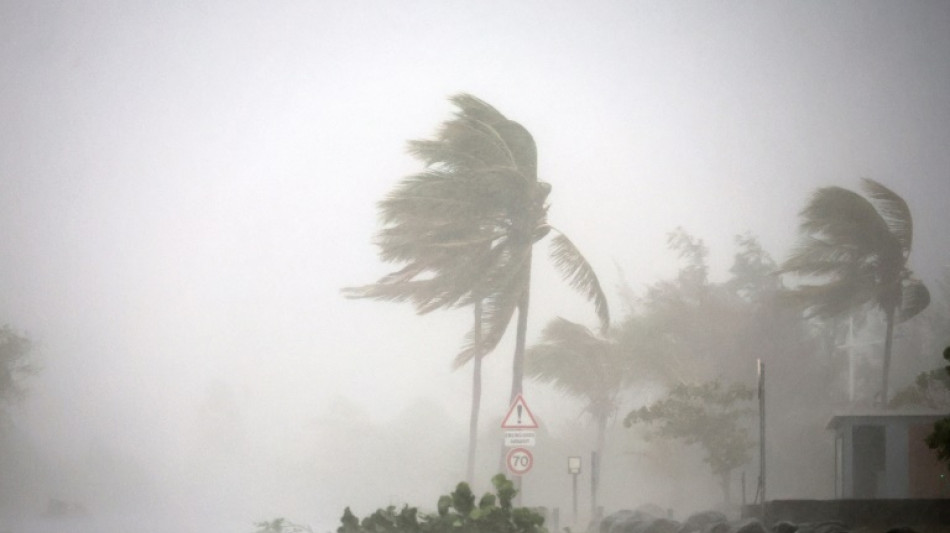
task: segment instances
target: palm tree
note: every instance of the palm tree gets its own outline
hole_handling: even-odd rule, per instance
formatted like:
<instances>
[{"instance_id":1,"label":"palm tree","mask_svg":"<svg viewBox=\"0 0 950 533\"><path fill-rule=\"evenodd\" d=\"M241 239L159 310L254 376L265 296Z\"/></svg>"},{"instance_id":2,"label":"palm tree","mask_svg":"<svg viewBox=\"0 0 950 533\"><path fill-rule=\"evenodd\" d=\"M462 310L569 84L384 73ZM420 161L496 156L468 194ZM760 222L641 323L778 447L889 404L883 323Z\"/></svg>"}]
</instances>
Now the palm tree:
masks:
<instances>
[{"instance_id":1,"label":"palm tree","mask_svg":"<svg viewBox=\"0 0 950 533\"><path fill-rule=\"evenodd\" d=\"M908 320L926 308L930 301L929 292L924 284L913 276L907 264L911 249L913 233L912 217L906 202L890 189L871 179L863 179L862 186L867 198L847 189L836 187L821 188L814 192L807 206L801 211L800 240L780 269L781 273L793 273L807 280L790 294L805 307L808 317L831 318L845 315L854 310L869 305L880 309L884 314L886 327L884 347L880 403L886 406L888 398L888 380L895 324Z\"/></svg>"},{"instance_id":2,"label":"palm tree","mask_svg":"<svg viewBox=\"0 0 950 533\"><path fill-rule=\"evenodd\" d=\"M625 383L626 365L621 346L615 341L595 334L586 327L558 317L549 323L542 332L540 342L528 348L526 353L525 372L529 377L543 383L549 383L562 393L585 400L585 410L594 420L597 428L595 450L599 457L603 457L607 424L618 408L618 398ZM599 479L599 472L592 472L593 479Z\"/></svg>"},{"instance_id":3,"label":"palm tree","mask_svg":"<svg viewBox=\"0 0 950 533\"><path fill-rule=\"evenodd\" d=\"M480 391L480 366L482 357L493 350L501 340L517 308L518 320L511 399L521 392L533 244L554 229L546 223L547 199L551 186L537 179L537 155L533 138L523 126L508 119L484 101L462 93L450 99L460 110L440 128L434 139L409 142L410 152L425 163L427 170L403 179L379 205L382 227L376 240L382 260L403 265L400 269L367 286L344 289L346 296L412 302L419 313L473 304L475 322L466 345L455 361L456 368L473 360L473 396L470 435L469 472L472 468ZM551 241L555 265L573 287L584 292L592 302L605 329L609 322L606 298L591 267L568 238L560 234Z\"/></svg>"}]
</instances>

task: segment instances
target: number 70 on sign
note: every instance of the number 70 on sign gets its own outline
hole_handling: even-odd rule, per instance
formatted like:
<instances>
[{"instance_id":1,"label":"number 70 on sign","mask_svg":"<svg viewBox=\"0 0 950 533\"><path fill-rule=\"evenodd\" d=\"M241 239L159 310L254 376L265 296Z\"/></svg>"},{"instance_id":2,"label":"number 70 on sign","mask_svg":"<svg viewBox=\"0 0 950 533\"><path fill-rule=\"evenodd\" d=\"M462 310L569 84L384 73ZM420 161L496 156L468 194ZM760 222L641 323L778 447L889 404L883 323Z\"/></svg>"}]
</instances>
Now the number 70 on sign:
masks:
<instances>
[{"instance_id":1,"label":"number 70 on sign","mask_svg":"<svg viewBox=\"0 0 950 533\"><path fill-rule=\"evenodd\" d=\"M506 454L506 461L507 469L514 475L523 475L530 471L533 465L533 457L530 451L525 448L513 448Z\"/></svg>"}]
</instances>

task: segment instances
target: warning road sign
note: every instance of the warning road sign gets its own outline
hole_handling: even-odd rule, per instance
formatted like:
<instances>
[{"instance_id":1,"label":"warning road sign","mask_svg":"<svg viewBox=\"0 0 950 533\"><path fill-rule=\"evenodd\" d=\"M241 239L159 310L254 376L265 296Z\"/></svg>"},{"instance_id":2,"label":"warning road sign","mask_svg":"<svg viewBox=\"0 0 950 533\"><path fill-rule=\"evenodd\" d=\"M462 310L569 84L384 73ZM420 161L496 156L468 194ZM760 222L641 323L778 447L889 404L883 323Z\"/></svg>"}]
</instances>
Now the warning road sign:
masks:
<instances>
[{"instance_id":1,"label":"warning road sign","mask_svg":"<svg viewBox=\"0 0 950 533\"><path fill-rule=\"evenodd\" d=\"M523 397L519 394L515 399L503 421L501 427L504 429L535 429L539 427L537 422L527 405Z\"/></svg>"},{"instance_id":2,"label":"warning road sign","mask_svg":"<svg viewBox=\"0 0 950 533\"><path fill-rule=\"evenodd\" d=\"M505 447L533 447L536 443L536 433L533 431L505 431Z\"/></svg>"},{"instance_id":3,"label":"warning road sign","mask_svg":"<svg viewBox=\"0 0 950 533\"><path fill-rule=\"evenodd\" d=\"M524 448L513 448L508 453L506 457L506 464L508 469L511 474L520 476L530 471L533 465L533 457L530 451Z\"/></svg>"}]
</instances>

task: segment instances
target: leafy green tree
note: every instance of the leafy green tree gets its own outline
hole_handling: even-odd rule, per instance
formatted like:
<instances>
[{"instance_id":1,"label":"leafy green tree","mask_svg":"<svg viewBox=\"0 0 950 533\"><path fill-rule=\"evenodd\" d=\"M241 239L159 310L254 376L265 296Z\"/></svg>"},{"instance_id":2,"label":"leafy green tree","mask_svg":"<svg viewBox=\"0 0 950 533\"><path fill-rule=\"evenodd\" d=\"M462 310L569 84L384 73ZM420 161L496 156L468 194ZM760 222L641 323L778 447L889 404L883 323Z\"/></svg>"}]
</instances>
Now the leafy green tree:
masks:
<instances>
[{"instance_id":1,"label":"leafy green tree","mask_svg":"<svg viewBox=\"0 0 950 533\"><path fill-rule=\"evenodd\" d=\"M830 415L830 403L836 394L832 361L816 351L810 324L801 319L800 311L783 304L783 279L776 274L777 264L754 236L748 233L736 237L733 261L725 281L711 281L707 261L709 252L701 239L678 227L668 238L670 250L679 255L682 267L674 276L649 286L643 298L635 300L632 312L619 323L617 339L623 347L631 377L670 389L676 386L720 380L724 382L740 381L753 382L757 359L761 359L770 370L768 383L770 398L781 403L782 409L768 410L770 463L779 469L796 468L783 482L786 486L807 485L806 479L820 474L827 466L811 459L825 447L824 439L802 438L803 431L824 423ZM659 458L660 441L650 455Z\"/></svg>"},{"instance_id":2,"label":"leafy green tree","mask_svg":"<svg viewBox=\"0 0 950 533\"><path fill-rule=\"evenodd\" d=\"M826 319L841 316L868 305L877 307L883 312L886 325L880 398L883 405L888 401L888 383L895 324L908 320L927 307L930 301L929 291L922 282L914 278L907 264L912 247L913 223L910 210L903 198L876 181L865 179L861 183L867 197L840 187L829 187L817 189L801 213L800 240L781 267L781 272L798 275L805 281L789 294L806 309L807 316Z\"/></svg>"},{"instance_id":3,"label":"leafy green tree","mask_svg":"<svg viewBox=\"0 0 950 533\"><path fill-rule=\"evenodd\" d=\"M618 407L618 400L626 381L626 359L619 344L615 340L598 335L582 325L558 317L548 323L542 332L540 342L527 348L525 364L526 375L539 382L552 384L556 390L584 401L586 411L596 423L596 440L595 449L602 458L608 420L615 414ZM593 472L593 479L599 479L598 472Z\"/></svg>"},{"instance_id":4,"label":"leafy green tree","mask_svg":"<svg viewBox=\"0 0 950 533\"><path fill-rule=\"evenodd\" d=\"M754 445L747 426L752 410L748 403L753 399L754 391L749 387L738 384L724 386L719 380L697 384L680 384L670 390L666 397L651 404L632 411L624 419L624 426L629 427L642 422L654 427L653 436L664 439L679 440L688 445L699 445L704 452L704 459L713 475L718 476L726 504L731 502L731 474L737 468L749 462L751 458L750 451Z\"/></svg>"},{"instance_id":5,"label":"leafy green tree","mask_svg":"<svg viewBox=\"0 0 950 533\"><path fill-rule=\"evenodd\" d=\"M632 314L622 323L618 337L630 359L629 366L644 374L653 376L664 384L700 382L736 373L740 365L737 359L746 303L723 285L709 282L708 250L703 241L680 228L668 234L668 247L678 255L683 265L673 279L660 281L648 287L640 305L641 312Z\"/></svg>"},{"instance_id":6,"label":"leafy green tree","mask_svg":"<svg viewBox=\"0 0 950 533\"><path fill-rule=\"evenodd\" d=\"M906 407L924 407L932 409L945 409L950 408L950 375L943 368L920 373L912 384L897 392L888 404L890 408L895 409Z\"/></svg>"},{"instance_id":7,"label":"leafy green tree","mask_svg":"<svg viewBox=\"0 0 950 533\"><path fill-rule=\"evenodd\" d=\"M469 472L473 461L480 386L480 365L482 357L497 347L517 309L518 317L512 383L511 400L522 391L523 371L533 245L554 230L547 222L549 184L538 179L536 145L526 128L504 116L490 105L470 95L460 94L450 99L460 110L441 127L433 140L411 141L409 150L427 166L423 172L404 178L378 206L383 227L376 238L383 261L401 264L401 268L371 285L344 290L348 296L412 302L419 313L473 304L475 322L466 345L454 361L457 367L474 360ZM593 270L567 236L559 233L551 241L554 264L572 287L583 292L593 303L605 330L610 322L606 299Z\"/></svg>"},{"instance_id":8,"label":"leafy green tree","mask_svg":"<svg viewBox=\"0 0 950 533\"><path fill-rule=\"evenodd\" d=\"M28 359L31 348L30 340L9 326L5 325L0 328L0 423L4 414L4 407L21 398L25 392L22 382L23 378L35 372L35 368Z\"/></svg>"},{"instance_id":9,"label":"leafy green tree","mask_svg":"<svg viewBox=\"0 0 950 533\"><path fill-rule=\"evenodd\" d=\"M782 287L781 279L776 275L778 266L770 254L763 249L757 238L750 233L735 236L735 242L738 248L729 271L732 277L725 283L727 287L746 301L756 305L757 310L767 307L780 291Z\"/></svg>"},{"instance_id":10,"label":"leafy green tree","mask_svg":"<svg viewBox=\"0 0 950 533\"><path fill-rule=\"evenodd\" d=\"M476 498L467 483L459 483L455 491L439 498L436 513L420 513L417 508L405 506L398 511L393 505L379 510L360 521L349 509L345 509L337 533L546 533L543 516L530 509L512 506L517 492L512 482L500 473L492 479L496 494L487 493L476 502Z\"/></svg>"},{"instance_id":11,"label":"leafy green tree","mask_svg":"<svg viewBox=\"0 0 950 533\"><path fill-rule=\"evenodd\" d=\"M944 461L948 463L948 469L950 469L950 416L936 422L932 433L927 436L925 442L932 449L936 450L939 460ZM950 362L950 345L943 352L943 358ZM946 373L950 376L950 364L945 369Z\"/></svg>"}]
</instances>

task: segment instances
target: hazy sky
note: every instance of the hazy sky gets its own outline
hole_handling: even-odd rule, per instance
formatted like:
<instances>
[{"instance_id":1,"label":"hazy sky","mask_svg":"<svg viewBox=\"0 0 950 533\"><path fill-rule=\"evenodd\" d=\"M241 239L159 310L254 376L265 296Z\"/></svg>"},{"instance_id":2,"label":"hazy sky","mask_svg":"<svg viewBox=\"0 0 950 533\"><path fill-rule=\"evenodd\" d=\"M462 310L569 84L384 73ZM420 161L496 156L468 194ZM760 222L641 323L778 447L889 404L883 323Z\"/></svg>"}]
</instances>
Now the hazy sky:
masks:
<instances>
[{"instance_id":1,"label":"hazy sky","mask_svg":"<svg viewBox=\"0 0 950 533\"><path fill-rule=\"evenodd\" d=\"M372 281L393 267L380 263L371 242L376 226L375 204L402 177L420 168L403 150L407 139L428 137L453 110L445 98L457 92L473 92L528 128L538 141L541 178L552 184L550 221L573 238L612 288L617 281L616 262L636 289L672 273L676 263L665 247L665 235L679 225L706 241L719 277L731 261L733 235L752 230L779 260L794 240L798 212L813 189L828 184L856 188L861 177L872 177L904 196L915 215L916 240L911 264L927 282L950 262L950 6L945 2L557 2L553 1L151 2L0 1L0 321L29 332L44 370L32 383L25 424L40 443L72 442L78 450L112 431L119 449L146 454L183 439L180 430L222 386L247 408L256 430L280 436L345 404L355 406L375 421L387 421L424 396L443 406L451 420L422 421L427 432L447 423L462 425L468 410L469 374L449 370L469 321L466 311L417 318L405 305L343 300L339 288ZM543 266L537 267L530 341L546 321L558 315L593 323L593 314ZM510 341L488 359L485 416L503 416L509 377Z\"/></svg>"}]
</instances>

